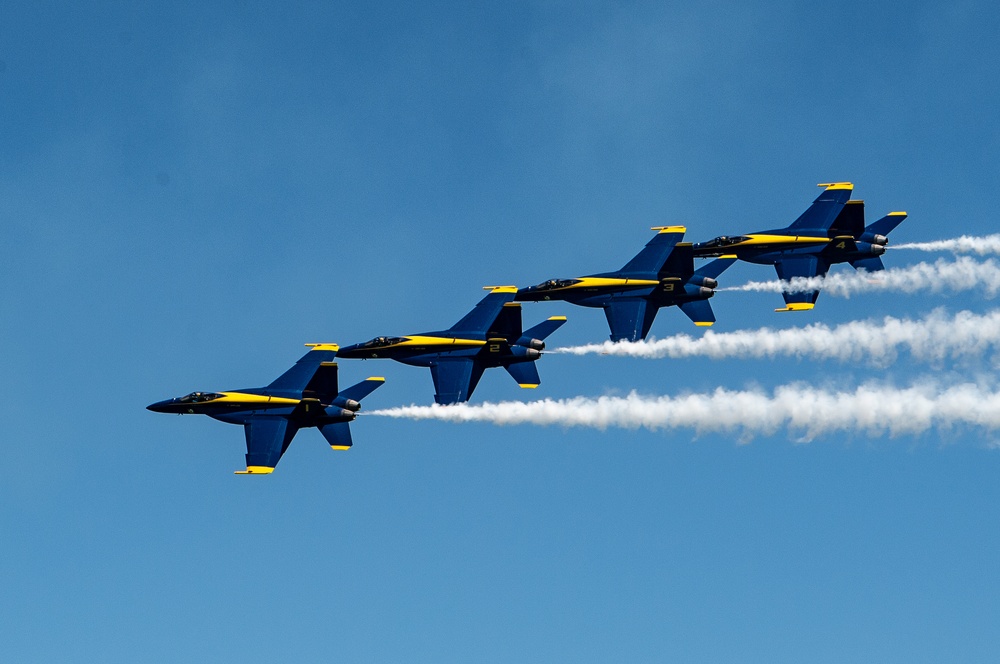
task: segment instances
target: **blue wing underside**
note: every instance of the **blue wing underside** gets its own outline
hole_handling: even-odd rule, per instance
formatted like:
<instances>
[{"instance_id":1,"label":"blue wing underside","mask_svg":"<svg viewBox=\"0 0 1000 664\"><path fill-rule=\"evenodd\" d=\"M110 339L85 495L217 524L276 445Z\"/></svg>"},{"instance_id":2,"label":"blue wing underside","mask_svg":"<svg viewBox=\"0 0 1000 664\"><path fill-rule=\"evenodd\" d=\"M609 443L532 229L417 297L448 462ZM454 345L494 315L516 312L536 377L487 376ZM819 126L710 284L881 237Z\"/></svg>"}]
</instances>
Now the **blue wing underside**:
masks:
<instances>
[{"instance_id":1,"label":"blue wing underside","mask_svg":"<svg viewBox=\"0 0 1000 664\"><path fill-rule=\"evenodd\" d=\"M774 265L778 278L783 281L789 281L797 277L806 278L825 276L831 265L817 255L805 255L792 258L779 259ZM795 292L782 292L786 304L815 304L819 294L819 289Z\"/></svg>"},{"instance_id":2,"label":"blue wing underside","mask_svg":"<svg viewBox=\"0 0 1000 664\"><path fill-rule=\"evenodd\" d=\"M248 468L252 466L274 468L288 447L298 428L285 417L256 416L244 425L247 451L246 462Z\"/></svg>"},{"instance_id":3,"label":"blue wing underside","mask_svg":"<svg viewBox=\"0 0 1000 664\"><path fill-rule=\"evenodd\" d=\"M440 360L430 365L431 373L435 388L435 402L443 405L467 401L471 396L481 377L485 368L473 360L469 359L455 359L451 360Z\"/></svg>"},{"instance_id":4,"label":"blue wing underside","mask_svg":"<svg viewBox=\"0 0 1000 664\"><path fill-rule=\"evenodd\" d=\"M646 337L658 311L658 307L641 298L634 298L611 303L603 307L610 329L612 341L636 341Z\"/></svg>"}]
</instances>

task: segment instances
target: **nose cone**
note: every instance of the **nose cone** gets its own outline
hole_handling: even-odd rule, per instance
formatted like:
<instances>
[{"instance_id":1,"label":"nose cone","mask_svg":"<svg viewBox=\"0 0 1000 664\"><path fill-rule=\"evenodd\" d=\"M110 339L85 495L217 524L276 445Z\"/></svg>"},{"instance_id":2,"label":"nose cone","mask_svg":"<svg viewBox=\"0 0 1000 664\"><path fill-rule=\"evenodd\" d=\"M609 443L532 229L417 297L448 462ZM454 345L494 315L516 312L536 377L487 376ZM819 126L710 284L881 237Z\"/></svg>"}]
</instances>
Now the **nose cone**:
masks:
<instances>
[{"instance_id":1,"label":"nose cone","mask_svg":"<svg viewBox=\"0 0 1000 664\"><path fill-rule=\"evenodd\" d=\"M169 413L177 412L174 406L174 400L172 399L156 402L145 407L152 412Z\"/></svg>"}]
</instances>

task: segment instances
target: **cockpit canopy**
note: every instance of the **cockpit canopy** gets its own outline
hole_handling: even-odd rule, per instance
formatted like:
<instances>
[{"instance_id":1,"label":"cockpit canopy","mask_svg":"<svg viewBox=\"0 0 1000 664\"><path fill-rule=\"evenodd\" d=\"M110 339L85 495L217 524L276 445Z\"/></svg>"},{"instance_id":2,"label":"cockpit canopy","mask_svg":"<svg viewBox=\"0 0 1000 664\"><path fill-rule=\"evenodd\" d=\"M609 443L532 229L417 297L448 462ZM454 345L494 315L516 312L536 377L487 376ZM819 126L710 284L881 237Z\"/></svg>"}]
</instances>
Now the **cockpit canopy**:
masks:
<instances>
[{"instance_id":1,"label":"cockpit canopy","mask_svg":"<svg viewBox=\"0 0 1000 664\"><path fill-rule=\"evenodd\" d=\"M580 279L551 279L553 280L548 280L534 287L534 289L540 290L544 290L564 288L568 287L580 282Z\"/></svg>"},{"instance_id":2,"label":"cockpit canopy","mask_svg":"<svg viewBox=\"0 0 1000 664\"><path fill-rule=\"evenodd\" d=\"M405 337L381 337L377 337L361 345L365 348L379 348L397 344L407 340Z\"/></svg>"},{"instance_id":3,"label":"cockpit canopy","mask_svg":"<svg viewBox=\"0 0 1000 664\"><path fill-rule=\"evenodd\" d=\"M185 396L178 398L176 402L183 403L201 403L215 400L225 396L218 393L194 392Z\"/></svg>"},{"instance_id":4,"label":"cockpit canopy","mask_svg":"<svg viewBox=\"0 0 1000 664\"><path fill-rule=\"evenodd\" d=\"M707 247L716 247L729 246L741 243L750 240L751 238L747 236L721 236L702 243L698 246Z\"/></svg>"}]
</instances>

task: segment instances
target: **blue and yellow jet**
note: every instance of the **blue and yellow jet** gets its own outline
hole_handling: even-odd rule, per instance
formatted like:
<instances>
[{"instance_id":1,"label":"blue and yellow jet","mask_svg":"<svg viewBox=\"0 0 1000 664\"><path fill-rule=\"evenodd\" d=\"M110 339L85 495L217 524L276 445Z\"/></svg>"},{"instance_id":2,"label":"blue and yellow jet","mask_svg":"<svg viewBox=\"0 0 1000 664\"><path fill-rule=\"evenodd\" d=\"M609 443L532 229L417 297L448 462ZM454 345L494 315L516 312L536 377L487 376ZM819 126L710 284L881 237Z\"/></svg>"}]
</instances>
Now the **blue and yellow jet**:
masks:
<instances>
[{"instance_id":1,"label":"blue and yellow jet","mask_svg":"<svg viewBox=\"0 0 1000 664\"><path fill-rule=\"evenodd\" d=\"M541 384L535 363L545 346L544 339L566 322L563 316L552 317L522 333L521 305L513 301L517 289L513 286L487 287L491 292L468 314L447 330L395 337L377 337L367 342L343 347L338 352L339 358L388 358L413 366L430 367L435 389L435 401L439 404L450 404L468 401L486 368L503 366L522 388L534 388Z\"/></svg>"},{"instance_id":2,"label":"blue and yellow jet","mask_svg":"<svg viewBox=\"0 0 1000 664\"><path fill-rule=\"evenodd\" d=\"M266 387L219 392L194 392L185 396L151 404L148 409L155 412L185 414L204 414L224 422L244 425L246 441L246 469L235 474L267 474L272 472L298 430L307 427L317 427L334 450L347 450L353 445L349 425L361 407L361 400L385 382L383 377L371 377L341 392L338 388L338 365L333 361L338 347L333 344L309 344L313 348L291 368Z\"/></svg>"},{"instance_id":3,"label":"blue and yellow jet","mask_svg":"<svg viewBox=\"0 0 1000 664\"><path fill-rule=\"evenodd\" d=\"M866 227L863 200L849 200L853 190L852 182L819 184L824 190L798 219L786 228L733 236L721 236L709 241L694 244L695 257L731 255L748 262L774 265L779 279L787 281L797 277L825 276L832 264L848 262L855 268L872 272L884 269L880 256L885 252L889 233L907 217L906 212L891 212L881 219ZM786 306L775 311L800 311L812 309L819 294L818 290L783 293Z\"/></svg>"},{"instance_id":4,"label":"blue and yellow jet","mask_svg":"<svg viewBox=\"0 0 1000 664\"><path fill-rule=\"evenodd\" d=\"M517 291L516 301L563 300L577 305L604 309L613 341L645 339L659 308L677 305L697 326L711 326L716 320L708 299L712 297L718 284L716 278L737 258L723 257L695 271L692 244L681 242L686 231L684 226L652 227L658 232L634 258L618 271L602 273L570 279L554 279Z\"/></svg>"}]
</instances>

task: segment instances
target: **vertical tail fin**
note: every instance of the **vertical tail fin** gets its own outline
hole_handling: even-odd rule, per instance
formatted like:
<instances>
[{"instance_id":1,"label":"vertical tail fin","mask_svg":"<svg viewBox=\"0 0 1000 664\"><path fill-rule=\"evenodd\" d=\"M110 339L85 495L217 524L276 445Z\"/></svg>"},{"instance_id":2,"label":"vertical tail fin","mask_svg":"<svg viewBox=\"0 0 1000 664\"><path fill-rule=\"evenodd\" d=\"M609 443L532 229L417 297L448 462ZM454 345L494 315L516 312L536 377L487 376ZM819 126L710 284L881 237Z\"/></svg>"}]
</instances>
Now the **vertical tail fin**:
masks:
<instances>
[{"instance_id":1,"label":"vertical tail fin","mask_svg":"<svg viewBox=\"0 0 1000 664\"><path fill-rule=\"evenodd\" d=\"M479 302L473 309L447 331L458 333L476 333L480 334L488 332L498 322L498 318L505 317L504 304L512 303L517 292L517 286L498 286L496 287L484 287L491 292ZM520 323L520 309L515 312ZM514 312L506 312L506 317L513 316Z\"/></svg>"},{"instance_id":2,"label":"vertical tail fin","mask_svg":"<svg viewBox=\"0 0 1000 664\"><path fill-rule=\"evenodd\" d=\"M301 358L289 369L267 386L269 390L296 393L300 393L308 388L320 370L321 365L331 365L339 348L336 344L306 344L313 348ZM333 380L336 381L336 365L333 363ZM322 380L329 380L329 371L327 368L326 375Z\"/></svg>"},{"instance_id":3,"label":"vertical tail fin","mask_svg":"<svg viewBox=\"0 0 1000 664\"><path fill-rule=\"evenodd\" d=\"M651 229L658 231L657 235L647 243L643 249L620 270L623 276L655 274L663 270L665 264L679 241L683 238L686 228L682 226L671 226L667 227L655 227Z\"/></svg>"}]
</instances>

